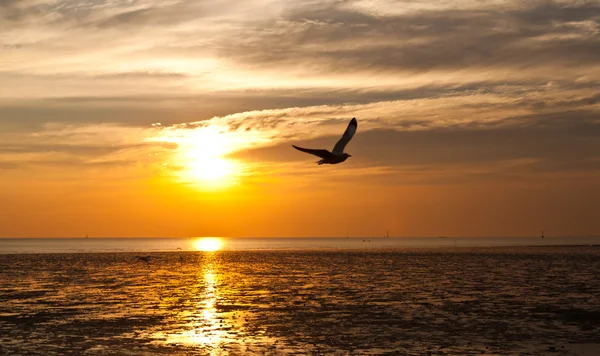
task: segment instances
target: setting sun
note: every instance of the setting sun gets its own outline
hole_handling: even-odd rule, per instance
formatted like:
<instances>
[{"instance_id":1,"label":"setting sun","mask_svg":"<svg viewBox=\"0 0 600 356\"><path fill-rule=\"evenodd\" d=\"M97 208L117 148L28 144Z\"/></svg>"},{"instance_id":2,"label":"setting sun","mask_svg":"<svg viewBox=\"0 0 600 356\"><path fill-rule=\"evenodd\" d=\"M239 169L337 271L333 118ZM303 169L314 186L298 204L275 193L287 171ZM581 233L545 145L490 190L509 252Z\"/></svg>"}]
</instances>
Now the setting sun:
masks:
<instances>
[{"instance_id":1,"label":"setting sun","mask_svg":"<svg viewBox=\"0 0 600 356\"><path fill-rule=\"evenodd\" d=\"M226 159L218 157L203 157L195 160L190 160L187 164L186 175L194 179L197 179L212 186L219 185L225 185L226 182L236 170L236 165L232 162Z\"/></svg>"},{"instance_id":2,"label":"setting sun","mask_svg":"<svg viewBox=\"0 0 600 356\"><path fill-rule=\"evenodd\" d=\"M182 142L182 150L180 158L185 168L182 173L188 178L198 181L206 186L214 187L231 185L235 180L236 176L239 171L239 166L233 161L226 158L224 156L234 150L235 146L231 138L225 133L213 126L199 128L191 132L184 145Z\"/></svg>"},{"instance_id":3,"label":"setting sun","mask_svg":"<svg viewBox=\"0 0 600 356\"><path fill-rule=\"evenodd\" d=\"M158 137L153 140L165 142L172 142L178 144L177 153L170 160L169 164L178 168L177 173L180 180L202 188L214 189L227 187L235 184L242 170L242 163L225 157L239 148L239 143L231 133L224 129L215 125L207 125L190 129L184 128L178 128L174 130L170 130L163 136Z\"/></svg>"},{"instance_id":4,"label":"setting sun","mask_svg":"<svg viewBox=\"0 0 600 356\"><path fill-rule=\"evenodd\" d=\"M214 238L210 237L212 238L201 238L195 241L194 243L194 247L199 251L215 251L220 250L223 244L221 239L219 238Z\"/></svg>"}]
</instances>

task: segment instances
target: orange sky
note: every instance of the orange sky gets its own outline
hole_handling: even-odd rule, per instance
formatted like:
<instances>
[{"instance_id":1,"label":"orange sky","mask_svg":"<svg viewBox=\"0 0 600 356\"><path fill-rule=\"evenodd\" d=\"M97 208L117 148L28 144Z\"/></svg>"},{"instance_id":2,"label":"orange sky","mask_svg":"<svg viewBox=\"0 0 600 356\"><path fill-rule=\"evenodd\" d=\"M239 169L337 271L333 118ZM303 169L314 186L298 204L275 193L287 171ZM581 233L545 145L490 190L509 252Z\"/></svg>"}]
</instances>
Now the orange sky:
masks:
<instances>
[{"instance_id":1,"label":"orange sky","mask_svg":"<svg viewBox=\"0 0 600 356\"><path fill-rule=\"evenodd\" d=\"M547 235L598 234L600 228L600 132L600 7L594 3L493 1L486 2L384 1L319 2L315 3L252 0L218 5L208 1L142 1L124 2L90 1L11 0L0 3L0 196L0 237L145 236L368 236L390 234L394 236L489 236L538 235L543 228ZM291 149L291 145L331 149L352 117L358 118L358 132L345 150L353 156L342 164L317 166L317 158Z\"/></svg>"}]
</instances>

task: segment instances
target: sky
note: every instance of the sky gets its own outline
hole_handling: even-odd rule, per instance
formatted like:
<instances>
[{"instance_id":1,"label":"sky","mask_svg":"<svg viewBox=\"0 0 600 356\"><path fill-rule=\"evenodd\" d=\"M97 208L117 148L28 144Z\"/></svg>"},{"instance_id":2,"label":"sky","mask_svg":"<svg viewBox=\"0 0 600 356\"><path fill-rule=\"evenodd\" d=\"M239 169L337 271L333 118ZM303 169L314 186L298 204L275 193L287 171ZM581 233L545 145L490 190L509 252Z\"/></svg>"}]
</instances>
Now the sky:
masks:
<instances>
[{"instance_id":1,"label":"sky","mask_svg":"<svg viewBox=\"0 0 600 356\"><path fill-rule=\"evenodd\" d=\"M286 236L393 236L521 236L586 235L600 232L600 1L427 0L288 1L276 0L63 0L0 0L0 237L80 237ZM358 131L345 150L353 156L340 165L316 165L318 158L292 149L291 145L331 150L352 117L358 119Z\"/></svg>"}]
</instances>

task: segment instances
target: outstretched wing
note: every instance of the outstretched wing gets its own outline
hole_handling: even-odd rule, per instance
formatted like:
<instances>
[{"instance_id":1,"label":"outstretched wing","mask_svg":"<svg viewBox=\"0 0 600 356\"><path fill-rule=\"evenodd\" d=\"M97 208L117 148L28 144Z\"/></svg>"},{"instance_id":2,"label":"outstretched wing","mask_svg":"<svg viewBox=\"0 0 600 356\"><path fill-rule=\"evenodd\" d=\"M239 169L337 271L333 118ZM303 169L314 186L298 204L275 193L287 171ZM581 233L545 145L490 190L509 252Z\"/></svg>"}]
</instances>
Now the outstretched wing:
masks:
<instances>
[{"instance_id":1,"label":"outstretched wing","mask_svg":"<svg viewBox=\"0 0 600 356\"><path fill-rule=\"evenodd\" d=\"M344 149L355 133L357 129L357 122L356 118L352 118L346 130L341 138L336 144L333 150L333 154L339 155L343 154Z\"/></svg>"},{"instance_id":2,"label":"outstretched wing","mask_svg":"<svg viewBox=\"0 0 600 356\"><path fill-rule=\"evenodd\" d=\"M332 153L324 149L309 149L300 147L293 145L292 145L294 148L300 151L314 155L319 157L323 159L327 159L331 158L332 154Z\"/></svg>"}]
</instances>

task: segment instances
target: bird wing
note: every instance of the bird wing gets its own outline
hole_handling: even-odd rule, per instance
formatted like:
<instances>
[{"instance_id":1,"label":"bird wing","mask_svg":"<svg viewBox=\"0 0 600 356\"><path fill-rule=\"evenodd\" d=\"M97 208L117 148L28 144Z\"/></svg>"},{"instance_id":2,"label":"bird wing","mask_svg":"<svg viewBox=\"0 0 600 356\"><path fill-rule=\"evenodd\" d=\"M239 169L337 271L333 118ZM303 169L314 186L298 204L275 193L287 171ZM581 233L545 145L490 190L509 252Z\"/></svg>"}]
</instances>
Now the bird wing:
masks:
<instances>
[{"instance_id":1,"label":"bird wing","mask_svg":"<svg viewBox=\"0 0 600 356\"><path fill-rule=\"evenodd\" d=\"M332 154L332 153L327 150L323 149L309 149L300 147L293 145L292 145L294 148L300 151L314 155L319 157L323 159L327 159L331 158Z\"/></svg>"},{"instance_id":2,"label":"bird wing","mask_svg":"<svg viewBox=\"0 0 600 356\"><path fill-rule=\"evenodd\" d=\"M339 155L343 154L344 149L355 133L357 129L357 122L356 118L352 118L352 119L348 125L348 126L343 135L340 139L336 144L333 150L333 154Z\"/></svg>"}]
</instances>

